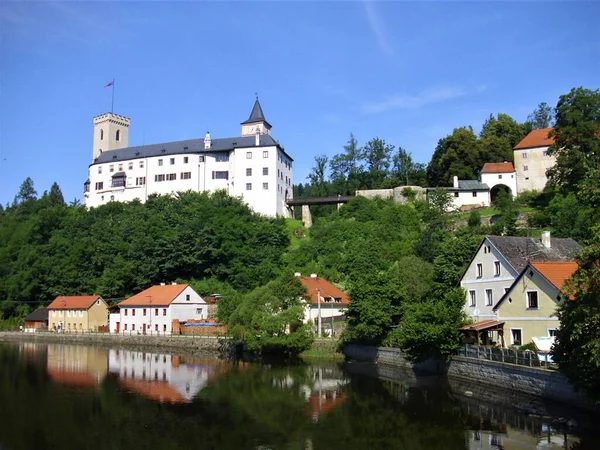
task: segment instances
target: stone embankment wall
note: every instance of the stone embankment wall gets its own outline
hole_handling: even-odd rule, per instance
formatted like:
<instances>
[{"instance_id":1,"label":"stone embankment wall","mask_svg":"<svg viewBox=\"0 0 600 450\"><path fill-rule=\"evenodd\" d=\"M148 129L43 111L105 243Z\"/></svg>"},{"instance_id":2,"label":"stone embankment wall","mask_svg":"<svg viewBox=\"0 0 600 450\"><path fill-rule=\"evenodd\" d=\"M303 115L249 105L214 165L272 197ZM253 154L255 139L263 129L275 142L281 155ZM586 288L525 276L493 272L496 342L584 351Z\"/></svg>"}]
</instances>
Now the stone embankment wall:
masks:
<instances>
[{"instance_id":1,"label":"stone embankment wall","mask_svg":"<svg viewBox=\"0 0 600 450\"><path fill-rule=\"evenodd\" d=\"M367 361L379 364L389 365L426 373L440 373L445 371L449 379L458 379L474 384L487 385L496 390L508 390L555 401L569 404L586 409L598 409L599 407L582 394L575 391L565 376L554 370L516 365L493 361L455 356L447 363L429 361L414 365L404 357L402 350L391 348L349 345L344 348L344 353L348 358L360 361Z\"/></svg>"},{"instance_id":2,"label":"stone embankment wall","mask_svg":"<svg viewBox=\"0 0 600 450\"><path fill-rule=\"evenodd\" d=\"M229 339L213 336L178 336L172 335L160 336L128 335L101 333L72 334L68 333L25 333L14 332L10 333L0 333L0 341L24 341L50 343L81 344L88 345L150 347L157 349L170 349L183 350L187 352L197 352L221 354L227 354L231 351Z\"/></svg>"}]
</instances>

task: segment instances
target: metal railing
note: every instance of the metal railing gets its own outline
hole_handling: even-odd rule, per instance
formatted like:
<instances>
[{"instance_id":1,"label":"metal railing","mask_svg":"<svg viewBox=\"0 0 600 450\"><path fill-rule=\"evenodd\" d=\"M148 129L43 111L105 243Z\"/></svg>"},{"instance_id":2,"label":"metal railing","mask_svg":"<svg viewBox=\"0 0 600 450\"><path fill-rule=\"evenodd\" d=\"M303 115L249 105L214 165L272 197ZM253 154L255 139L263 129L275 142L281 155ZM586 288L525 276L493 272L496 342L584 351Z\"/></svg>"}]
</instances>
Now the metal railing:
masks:
<instances>
[{"instance_id":1,"label":"metal railing","mask_svg":"<svg viewBox=\"0 0 600 450\"><path fill-rule=\"evenodd\" d=\"M544 355L539 355L535 352L531 351L521 351L514 349L483 346L477 345L466 344L459 347L458 356L477 359L481 359L531 367L546 367L552 362Z\"/></svg>"}]
</instances>

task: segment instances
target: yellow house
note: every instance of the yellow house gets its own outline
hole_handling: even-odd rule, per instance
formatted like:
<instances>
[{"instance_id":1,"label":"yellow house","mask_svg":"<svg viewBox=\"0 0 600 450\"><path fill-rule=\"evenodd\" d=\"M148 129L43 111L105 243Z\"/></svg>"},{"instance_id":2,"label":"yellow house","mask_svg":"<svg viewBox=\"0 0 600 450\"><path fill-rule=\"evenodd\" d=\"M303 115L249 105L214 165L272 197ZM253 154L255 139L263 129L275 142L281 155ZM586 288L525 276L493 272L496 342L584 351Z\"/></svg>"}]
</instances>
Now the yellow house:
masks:
<instances>
[{"instance_id":1,"label":"yellow house","mask_svg":"<svg viewBox=\"0 0 600 450\"><path fill-rule=\"evenodd\" d=\"M90 296L58 296L48 307L48 324L49 330L67 332L98 331L98 326L107 326L108 322L108 309L107 305L101 297L96 295Z\"/></svg>"},{"instance_id":2,"label":"yellow house","mask_svg":"<svg viewBox=\"0 0 600 450\"><path fill-rule=\"evenodd\" d=\"M553 336L560 325L556 312L559 301L564 298L563 289L566 281L578 268L577 262L530 262L524 269L493 309L498 314L498 320L504 322L504 338L502 343L504 347L511 345L522 345L532 342L533 337Z\"/></svg>"}]
</instances>

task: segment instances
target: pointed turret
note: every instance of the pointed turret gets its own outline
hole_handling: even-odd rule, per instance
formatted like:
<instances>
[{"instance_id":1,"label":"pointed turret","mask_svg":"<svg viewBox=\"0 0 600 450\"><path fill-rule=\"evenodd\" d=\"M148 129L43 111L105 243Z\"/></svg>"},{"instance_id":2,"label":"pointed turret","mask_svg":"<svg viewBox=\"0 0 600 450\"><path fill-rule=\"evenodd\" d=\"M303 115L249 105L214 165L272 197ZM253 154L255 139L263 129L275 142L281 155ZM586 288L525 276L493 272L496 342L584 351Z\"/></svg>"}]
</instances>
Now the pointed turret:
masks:
<instances>
[{"instance_id":1,"label":"pointed turret","mask_svg":"<svg viewBox=\"0 0 600 450\"><path fill-rule=\"evenodd\" d=\"M260 134L270 134L270 130L272 126L269 123L266 119L259 101L257 96L255 102L249 117L247 120L241 123L242 127L242 136L250 136L255 134L258 129Z\"/></svg>"}]
</instances>

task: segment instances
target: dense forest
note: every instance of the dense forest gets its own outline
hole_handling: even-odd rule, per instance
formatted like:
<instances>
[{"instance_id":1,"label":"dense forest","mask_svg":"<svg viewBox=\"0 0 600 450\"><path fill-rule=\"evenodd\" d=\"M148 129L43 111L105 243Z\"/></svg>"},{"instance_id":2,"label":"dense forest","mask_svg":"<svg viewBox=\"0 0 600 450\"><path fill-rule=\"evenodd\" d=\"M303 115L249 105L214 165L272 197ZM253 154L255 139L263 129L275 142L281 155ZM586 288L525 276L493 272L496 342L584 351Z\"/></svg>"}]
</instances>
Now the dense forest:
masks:
<instances>
[{"instance_id":1,"label":"dense forest","mask_svg":"<svg viewBox=\"0 0 600 450\"><path fill-rule=\"evenodd\" d=\"M57 184L38 197L31 179L25 180L11 205L0 207L0 315L21 318L38 305L45 305L57 295L96 293L115 301L159 282L190 282L201 295L221 293L219 316L238 338L254 349L289 349L296 353L311 344L312 331L301 323L302 311L298 299L301 288L292 273L316 273L342 287L350 294L351 304L347 312L347 327L341 341L400 346L415 360L452 353L458 343L457 328L465 319L461 312L465 292L457 287L461 272L485 234L527 235L542 228L552 230L554 236L573 237L585 246L575 296L587 305L586 325L600 320L599 287L590 277L597 276L600 239L600 91L577 88L560 97L555 109L542 103L524 125L503 114L491 115L478 136L468 127L456 129L451 135L441 139L428 166L414 163L410 153L377 138L360 147L352 135L343 152L332 157L317 157L307 184L295 186L295 195L351 194L355 189L416 185L445 186L451 173L466 178L475 177L483 162L511 160L512 148L530 129L554 125L555 145L549 149L558 159L545 192L522 195L517 200L500 195L491 225L483 225L477 210L469 214L447 213L446 206L451 200L445 190L436 190L430 203L414 199L403 205L390 200L357 198L339 209L314 210L314 225L309 231L293 220L269 219L255 214L239 200L222 193L179 193L177 197L155 196L147 202L111 203L89 210L76 203L66 205ZM600 360L600 350L558 335L565 355L578 345L580 360ZM576 330L582 322L568 319L573 311L566 306L560 314L566 329ZM597 368L581 382L584 387L599 379ZM600 322L591 335L600 340Z\"/></svg>"}]
</instances>

